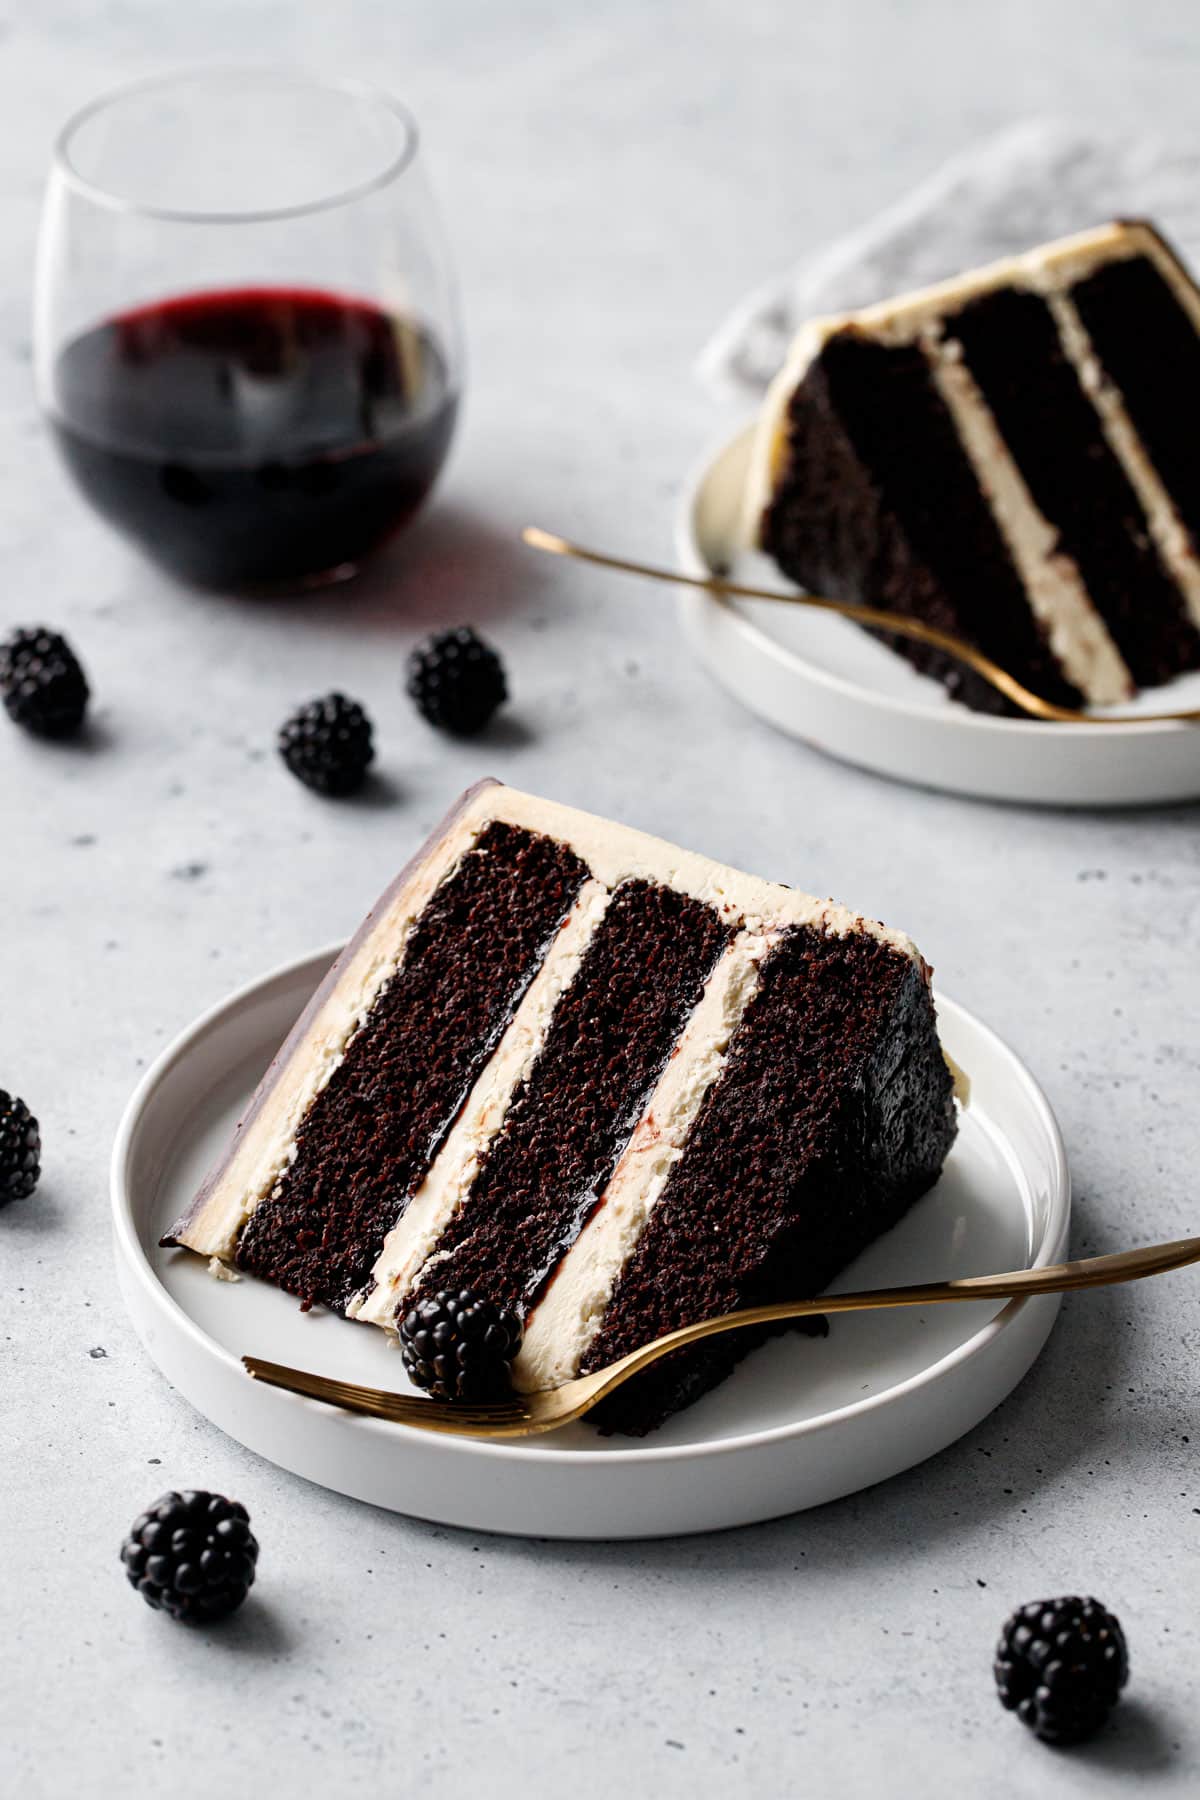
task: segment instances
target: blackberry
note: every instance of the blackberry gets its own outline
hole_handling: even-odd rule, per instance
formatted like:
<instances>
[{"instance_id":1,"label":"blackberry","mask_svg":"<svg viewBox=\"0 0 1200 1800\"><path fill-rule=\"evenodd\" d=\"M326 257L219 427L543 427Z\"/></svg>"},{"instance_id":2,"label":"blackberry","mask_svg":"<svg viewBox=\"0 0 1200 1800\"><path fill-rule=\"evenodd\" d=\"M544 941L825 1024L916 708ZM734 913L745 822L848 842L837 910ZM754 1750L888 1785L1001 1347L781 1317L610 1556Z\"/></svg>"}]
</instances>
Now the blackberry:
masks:
<instances>
[{"instance_id":1,"label":"blackberry","mask_svg":"<svg viewBox=\"0 0 1200 1800\"><path fill-rule=\"evenodd\" d=\"M32 733L48 738L65 738L77 732L83 721L89 698L89 688L81 665L64 637L43 627L18 630L0 645L0 698L13 721Z\"/></svg>"},{"instance_id":2,"label":"blackberry","mask_svg":"<svg viewBox=\"0 0 1200 1800\"><path fill-rule=\"evenodd\" d=\"M522 1333L519 1319L467 1287L456 1293L444 1291L420 1299L405 1313L398 1330L405 1369L413 1383L439 1399L481 1401L503 1398L511 1389L510 1363L520 1347Z\"/></svg>"},{"instance_id":3,"label":"blackberry","mask_svg":"<svg viewBox=\"0 0 1200 1800\"><path fill-rule=\"evenodd\" d=\"M1105 1721L1128 1677L1127 1645L1119 1621L1095 1599L1071 1596L1028 1603L1013 1613L1004 1626L997 1649L994 1672L1001 1702L1044 1742L1061 1745L1075 1743L1093 1735Z\"/></svg>"},{"instance_id":4,"label":"blackberry","mask_svg":"<svg viewBox=\"0 0 1200 1800\"><path fill-rule=\"evenodd\" d=\"M129 1580L150 1606L186 1623L205 1623L226 1616L242 1604L255 1578L258 1544L249 1527L249 1514L240 1503L203 1491L169 1491L136 1519L119 1552Z\"/></svg>"},{"instance_id":5,"label":"blackberry","mask_svg":"<svg viewBox=\"0 0 1200 1800\"><path fill-rule=\"evenodd\" d=\"M344 796L359 790L374 756L372 725L360 704L335 691L302 707L285 722L278 735L278 750L290 771L306 786L327 796Z\"/></svg>"},{"instance_id":6,"label":"blackberry","mask_svg":"<svg viewBox=\"0 0 1200 1800\"><path fill-rule=\"evenodd\" d=\"M428 723L459 736L478 734L509 696L502 662L494 649L478 637L472 627L461 627L436 634L412 652L408 663L407 691Z\"/></svg>"},{"instance_id":7,"label":"blackberry","mask_svg":"<svg viewBox=\"0 0 1200 1800\"><path fill-rule=\"evenodd\" d=\"M38 1123L22 1100L0 1089L0 1209L15 1200L27 1198L33 1193L39 1179L41 1143Z\"/></svg>"}]
</instances>

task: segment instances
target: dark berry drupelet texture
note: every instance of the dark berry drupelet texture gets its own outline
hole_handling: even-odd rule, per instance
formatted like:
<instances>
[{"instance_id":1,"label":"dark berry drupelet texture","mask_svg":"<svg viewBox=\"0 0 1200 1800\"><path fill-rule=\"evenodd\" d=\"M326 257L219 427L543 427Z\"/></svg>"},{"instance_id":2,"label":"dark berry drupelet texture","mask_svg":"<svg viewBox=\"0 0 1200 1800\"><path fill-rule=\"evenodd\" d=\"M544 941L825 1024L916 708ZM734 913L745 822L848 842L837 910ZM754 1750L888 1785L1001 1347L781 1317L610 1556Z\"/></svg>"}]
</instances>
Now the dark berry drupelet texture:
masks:
<instances>
[{"instance_id":1,"label":"dark berry drupelet texture","mask_svg":"<svg viewBox=\"0 0 1200 1800\"><path fill-rule=\"evenodd\" d=\"M371 724L360 704L336 692L306 704L287 720L278 734L278 750L290 771L309 788L329 796L345 796L360 789L374 756Z\"/></svg>"},{"instance_id":2,"label":"dark berry drupelet texture","mask_svg":"<svg viewBox=\"0 0 1200 1800\"><path fill-rule=\"evenodd\" d=\"M15 1200L26 1198L32 1194L39 1180L41 1144L38 1123L22 1100L0 1089L0 1208Z\"/></svg>"},{"instance_id":3,"label":"dark berry drupelet texture","mask_svg":"<svg viewBox=\"0 0 1200 1800\"><path fill-rule=\"evenodd\" d=\"M412 652L408 667L407 691L424 717L435 727L463 737L480 732L507 698L507 684L503 666L496 651L467 626L436 634Z\"/></svg>"},{"instance_id":4,"label":"dark berry drupelet texture","mask_svg":"<svg viewBox=\"0 0 1200 1800\"><path fill-rule=\"evenodd\" d=\"M1072 1596L1029 1603L1018 1609L1005 1624L996 1653L994 1671L1001 1702L1043 1741L1062 1746L1091 1737L1104 1723L1128 1677L1127 1645L1118 1619L1093 1598Z\"/></svg>"},{"instance_id":5,"label":"dark berry drupelet texture","mask_svg":"<svg viewBox=\"0 0 1200 1800\"><path fill-rule=\"evenodd\" d=\"M28 731L47 738L65 738L77 732L82 724L89 699L89 688L80 662L62 635L39 627L19 630L0 645L0 698L13 721Z\"/></svg>"},{"instance_id":6,"label":"dark berry drupelet texture","mask_svg":"<svg viewBox=\"0 0 1200 1800\"><path fill-rule=\"evenodd\" d=\"M205 1623L226 1616L242 1604L255 1578L258 1544L250 1529L248 1512L240 1503L203 1491L168 1492L136 1519L119 1553L129 1580L152 1608L166 1610L175 1619L190 1623Z\"/></svg>"},{"instance_id":7,"label":"dark berry drupelet texture","mask_svg":"<svg viewBox=\"0 0 1200 1800\"><path fill-rule=\"evenodd\" d=\"M440 1399L478 1401L498 1399L511 1392L510 1364L520 1347L522 1333L519 1320L468 1288L457 1292L442 1291L417 1301L401 1319L399 1334L405 1368L414 1384Z\"/></svg>"}]
</instances>

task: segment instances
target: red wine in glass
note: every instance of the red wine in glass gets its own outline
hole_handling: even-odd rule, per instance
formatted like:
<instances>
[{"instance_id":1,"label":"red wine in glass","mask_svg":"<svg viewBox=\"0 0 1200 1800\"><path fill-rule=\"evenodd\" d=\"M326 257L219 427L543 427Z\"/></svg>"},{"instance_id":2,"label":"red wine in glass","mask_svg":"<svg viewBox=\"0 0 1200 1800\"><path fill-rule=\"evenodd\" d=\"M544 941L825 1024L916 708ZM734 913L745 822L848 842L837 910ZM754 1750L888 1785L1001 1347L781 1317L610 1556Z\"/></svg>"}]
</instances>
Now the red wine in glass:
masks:
<instances>
[{"instance_id":1,"label":"red wine in glass","mask_svg":"<svg viewBox=\"0 0 1200 1800\"><path fill-rule=\"evenodd\" d=\"M413 517L446 459L458 405L447 358L430 330L364 301L315 289L258 287L193 294L124 312L66 342L55 359L50 425L72 475L97 511L173 574L195 585L239 591L280 590L344 573Z\"/></svg>"}]
</instances>

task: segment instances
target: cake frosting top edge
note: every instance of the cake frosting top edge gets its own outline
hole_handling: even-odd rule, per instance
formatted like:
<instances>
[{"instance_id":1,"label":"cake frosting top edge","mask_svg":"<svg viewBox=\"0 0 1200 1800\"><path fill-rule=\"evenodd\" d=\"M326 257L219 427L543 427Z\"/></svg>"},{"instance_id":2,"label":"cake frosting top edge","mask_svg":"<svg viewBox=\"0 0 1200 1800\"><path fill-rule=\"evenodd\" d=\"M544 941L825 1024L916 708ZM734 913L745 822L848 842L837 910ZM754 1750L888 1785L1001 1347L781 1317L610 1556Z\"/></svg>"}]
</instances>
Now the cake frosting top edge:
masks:
<instances>
[{"instance_id":1,"label":"cake frosting top edge","mask_svg":"<svg viewBox=\"0 0 1200 1800\"><path fill-rule=\"evenodd\" d=\"M782 467L785 446L787 405L792 394L831 337L847 331L859 331L882 342L899 345L914 340L930 322L996 290L1009 286L1049 295L1082 280L1103 264L1145 255L1154 264L1200 331L1200 289L1172 245L1158 228L1147 219L1118 219L977 267L921 289L912 290L863 308L814 317L800 325L781 369L767 391L755 435L743 503L741 533L744 544L758 545L762 518Z\"/></svg>"},{"instance_id":2,"label":"cake frosting top edge","mask_svg":"<svg viewBox=\"0 0 1200 1800\"><path fill-rule=\"evenodd\" d=\"M322 981L262 1079L230 1143L182 1217L160 1241L193 1249L202 1235L206 1253L231 1254L247 1214L285 1166L296 1127L404 953L404 946L429 900L488 825L497 822L562 842L576 852L596 880L611 890L630 880L666 885L710 906L728 926L763 930L807 925L829 936L868 935L913 962L927 983L931 972L909 937L836 903L743 872L640 831L560 803L531 796L488 777L467 790L384 893Z\"/></svg>"}]
</instances>

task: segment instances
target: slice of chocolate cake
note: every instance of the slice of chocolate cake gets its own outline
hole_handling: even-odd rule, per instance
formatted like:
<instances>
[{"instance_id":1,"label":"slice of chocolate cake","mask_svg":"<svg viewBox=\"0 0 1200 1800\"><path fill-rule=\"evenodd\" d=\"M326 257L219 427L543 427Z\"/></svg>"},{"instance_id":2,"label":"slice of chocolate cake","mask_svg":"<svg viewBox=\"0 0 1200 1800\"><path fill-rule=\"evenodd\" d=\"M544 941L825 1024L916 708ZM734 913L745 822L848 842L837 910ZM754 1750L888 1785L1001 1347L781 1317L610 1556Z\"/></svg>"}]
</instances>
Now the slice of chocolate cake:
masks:
<instances>
[{"instance_id":1,"label":"slice of chocolate cake","mask_svg":"<svg viewBox=\"0 0 1200 1800\"><path fill-rule=\"evenodd\" d=\"M299 1296L391 1330L415 1295L468 1286L520 1314L526 1330L514 1377L527 1390L558 1385L682 1323L771 1299L814 1294L935 1181L956 1132L952 1082L938 1042L928 969L909 939L835 905L746 875L604 820L487 782L470 791L393 885L335 965L268 1071L226 1154L165 1242L234 1264ZM641 1434L721 1379L750 1344L725 1337L631 1383L609 1402L609 1427Z\"/></svg>"},{"instance_id":2,"label":"slice of chocolate cake","mask_svg":"<svg viewBox=\"0 0 1200 1800\"><path fill-rule=\"evenodd\" d=\"M1172 250L1148 223L1110 224L904 298L805 326L768 397L757 435L747 496L747 534L791 579L811 591L916 617L969 640L1042 696L1064 705L1112 704L1200 665L1200 459L1192 423L1200 404L1200 292ZM927 647L893 636L894 647L973 708L1005 712L1008 704L981 678Z\"/></svg>"}]
</instances>

